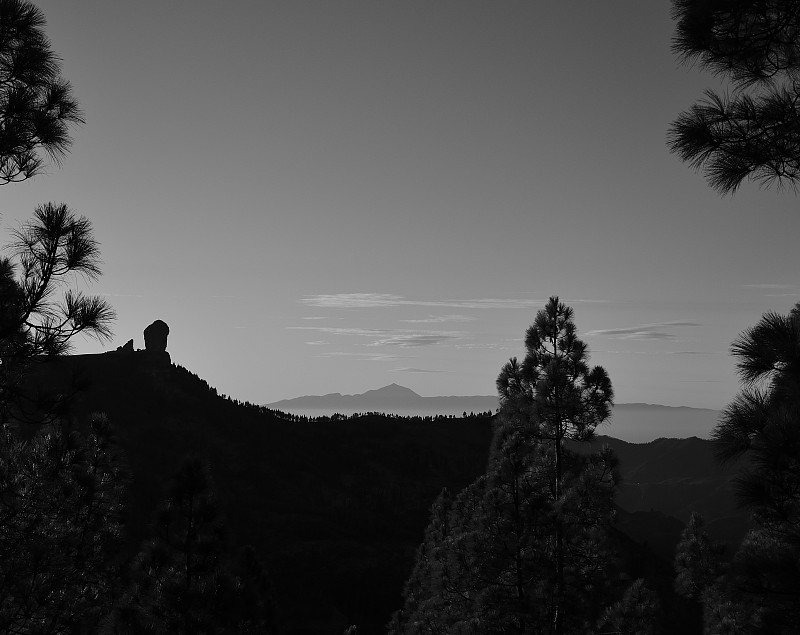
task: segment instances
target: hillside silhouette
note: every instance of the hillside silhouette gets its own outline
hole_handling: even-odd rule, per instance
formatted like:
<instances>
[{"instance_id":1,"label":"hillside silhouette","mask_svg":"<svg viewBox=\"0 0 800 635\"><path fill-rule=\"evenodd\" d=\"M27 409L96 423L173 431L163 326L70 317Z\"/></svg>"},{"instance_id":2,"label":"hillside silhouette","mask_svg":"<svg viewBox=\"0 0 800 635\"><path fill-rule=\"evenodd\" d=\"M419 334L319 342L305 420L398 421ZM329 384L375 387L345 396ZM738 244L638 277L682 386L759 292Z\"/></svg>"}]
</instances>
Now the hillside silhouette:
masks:
<instances>
[{"instance_id":1,"label":"hillside silhouette","mask_svg":"<svg viewBox=\"0 0 800 635\"><path fill-rule=\"evenodd\" d=\"M485 471L494 420L488 416L403 418L375 414L310 420L225 397L193 373L157 353L120 351L101 354L64 357L35 367L31 383L74 393L72 410L78 422L96 410L108 414L128 462L132 478L126 521L129 555L134 554L147 531L149 518L163 496L163 484L186 457L202 457L212 469L222 509L238 544L253 544L274 581L282 623L287 633L341 632L347 625L357 623L361 632L379 632L397 605L429 517L430 505L444 486L456 493ZM618 528L629 553L645 543L667 576L671 555L689 512L700 511L714 529L725 528L718 537L734 541L744 530L743 515L734 508L727 474L713 460L710 442L700 439L663 439L649 444L631 444L600 436L594 444L608 444L620 455L623 481L619 496Z\"/></svg>"},{"instance_id":2,"label":"hillside silhouette","mask_svg":"<svg viewBox=\"0 0 800 635\"><path fill-rule=\"evenodd\" d=\"M367 416L341 421L297 421L268 409L226 399L193 373L142 351L65 357L36 367L31 383L67 391L80 388L73 401L73 411L79 421L93 411L104 411L110 418L132 473L127 522L131 555L146 534L148 521L161 498L164 483L185 457L198 456L208 460L214 476L222 509L239 544L253 544L273 577L287 632L341 632L348 624L359 623L368 632L378 632L398 603L400 592L428 518L430 504L443 486L458 491L484 470L492 431L489 418L426 420Z\"/></svg>"}]
</instances>

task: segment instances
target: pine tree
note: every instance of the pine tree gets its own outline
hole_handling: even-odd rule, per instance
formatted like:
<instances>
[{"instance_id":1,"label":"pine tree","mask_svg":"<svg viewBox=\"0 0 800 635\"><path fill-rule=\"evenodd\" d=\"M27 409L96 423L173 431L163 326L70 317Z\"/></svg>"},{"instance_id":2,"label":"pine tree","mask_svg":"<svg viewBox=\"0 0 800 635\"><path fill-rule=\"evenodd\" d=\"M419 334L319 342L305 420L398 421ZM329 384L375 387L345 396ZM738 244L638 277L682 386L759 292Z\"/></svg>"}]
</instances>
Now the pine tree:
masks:
<instances>
[{"instance_id":1,"label":"pine tree","mask_svg":"<svg viewBox=\"0 0 800 635\"><path fill-rule=\"evenodd\" d=\"M677 592L686 597L694 599L700 599L706 589L712 585L721 574L723 569L721 559L723 548L719 545L713 543L704 527L703 517L693 512L676 548L674 567L676 572L675 587Z\"/></svg>"},{"instance_id":2,"label":"pine tree","mask_svg":"<svg viewBox=\"0 0 800 635\"><path fill-rule=\"evenodd\" d=\"M567 632L590 627L605 602L611 556L605 532L611 520L616 461L609 451L589 456L565 451L563 500L553 500L553 455L549 447L523 431L503 424L498 429L487 472L450 501L442 495L433 506L431 520L404 593L404 607L388 630L392 633L529 633L550 632L557 583L556 534L560 526L565 553L563 594L572 610L562 623Z\"/></svg>"},{"instance_id":3,"label":"pine tree","mask_svg":"<svg viewBox=\"0 0 800 635\"><path fill-rule=\"evenodd\" d=\"M109 609L116 575L115 555L121 544L121 516L127 478L106 417L94 416L90 422L88 434L83 437L58 425L41 429L28 442L8 433L0 446L0 631L7 633L53 633L92 632Z\"/></svg>"},{"instance_id":4,"label":"pine tree","mask_svg":"<svg viewBox=\"0 0 800 635\"><path fill-rule=\"evenodd\" d=\"M219 600L232 582L221 575L221 558L225 537L225 529L220 519L207 468L200 460L189 460L180 468L167 488L166 500L157 513L153 529L153 536L144 546L132 565L132 584L115 615L115 632L126 633L165 632L189 635L208 631L215 621L215 609L219 608Z\"/></svg>"},{"instance_id":5,"label":"pine tree","mask_svg":"<svg viewBox=\"0 0 800 635\"><path fill-rule=\"evenodd\" d=\"M235 632L241 635L268 635L276 632L277 612L272 582L252 546L248 545L240 550L238 559L234 566L234 590L230 611L234 618L230 621L235 624Z\"/></svg>"},{"instance_id":6,"label":"pine tree","mask_svg":"<svg viewBox=\"0 0 800 635\"><path fill-rule=\"evenodd\" d=\"M0 0L0 185L25 179L40 173L45 165L40 149L58 164L70 145L69 127L84 122L78 103L72 96L70 84L60 77L60 64L43 29L45 20L41 11L26 0Z\"/></svg>"},{"instance_id":7,"label":"pine tree","mask_svg":"<svg viewBox=\"0 0 800 635\"><path fill-rule=\"evenodd\" d=\"M61 295L58 288L76 274L99 275L99 252L88 221L62 205L46 205L36 209L35 220L15 231L11 257L0 258L0 478L0 551L5 556L0 564L0 623L10 632L64 632L67 627L96 621L105 606L108 576L103 561L116 539L124 479L107 424L101 416L90 419L88 436L79 434L67 414L68 400L37 385L24 381L32 362L65 353L78 332L107 338L113 313L105 301L68 290ZM38 429L21 431L25 424L37 424Z\"/></svg>"},{"instance_id":8,"label":"pine tree","mask_svg":"<svg viewBox=\"0 0 800 635\"><path fill-rule=\"evenodd\" d=\"M389 625L389 633L440 633L437 624L445 622L444 615L456 597L448 598L452 578L447 561L445 545L450 537L449 521L448 517L452 502L449 492L445 487L431 506L430 523L426 529L424 539L417 551L414 568L403 590L404 604L403 609L395 613Z\"/></svg>"},{"instance_id":9,"label":"pine tree","mask_svg":"<svg viewBox=\"0 0 800 635\"><path fill-rule=\"evenodd\" d=\"M794 633L800 620L800 314L800 313L800 303L787 316L768 312L755 327L744 332L732 346L744 388L726 409L712 435L721 459L727 461L743 458L745 466L735 481L739 503L751 512L755 526L740 545L712 603L707 603L721 622L744 633Z\"/></svg>"},{"instance_id":10,"label":"pine tree","mask_svg":"<svg viewBox=\"0 0 800 635\"><path fill-rule=\"evenodd\" d=\"M43 405L35 394L22 388L22 378L33 360L58 356L69 352L72 339L79 334L91 335L104 340L111 336L110 326L115 313L105 300L69 289L59 294L60 289L77 274L92 279L99 276L99 246L93 236L91 222L63 205L45 204L34 211L34 219L12 233L11 257L0 257L0 388L0 423L27 421L30 412L38 412L37 422L51 420L63 414L58 398Z\"/></svg>"},{"instance_id":11,"label":"pine tree","mask_svg":"<svg viewBox=\"0 0 800 635\"><path fill-rule=\"evenodd\" d=\"M643 579L639 578L633 582L625 592L622 599L607 609L599 621L597 630L598 634L631 635L657 635L663 632L659 625L664 620L658 596L648 587Z\"/></svg>"},{"instance_id":12,"label":"pine tree","mask_svg":"<svg viewBox=\"0 0 800 635\"><path fill-rule=\"evenodd\" d=\"M501 415L495 432L487 472L459 494L450 504L442 496L432 508L432 519L418 553L415 568L405 590L405 605L389 627L391 633L559 633L591 630L604 603L610 557L606 533L613 516L613 497L616 480L616 460L608 449L594 455L579 454L565 447L566 439L589 438L594 427L608 416L612 395L610 382L603 369L586 367L586 346L577 338L571 311L553 297L528 332L529 354L522 366L512 359L503 370L498 381L502 403Z\"/></svg>"},{"instance_id":13,"label":"pine tree","mask_svg":"<svg viewBox=\"0 0 800 635\"><path fill-rule=\"evenodd\" d=\"M104 632L117 634L166 633L193 635L209 633L271 633L274 625L275 612L270 583L252 548L242 550L237 566L231 562L227 529L220 515L209 470L205 463L198 459L190 459L183 464L167 487L165 501L156 515L152 538L147 541L131 565L131 584L105 625Z\"/></svg>"},{"instance_id":14,"label":"pine tree","mask_svg":"<svg viewBox=\"0 0 800 635\"><path fill-rule=\"evenodd\" d=\"M36 208L33 220L12 233L11 255L0 257L0 632L33 634L92 632L110 607L111 587L116 574L114 556L119 545L125 474L107 419L101 415L90 417L86 434L79 434L65 415L66 402L58 396L46 395L42 399L21 388L32 361L67 353L72 338L79 333L108 338L114 313L104 300L61 288L78 273L91 279L99 275L99 251L89 221L62 205L48 204ZM44 18L40 10L26 0L0 0L0 185L23 180L43 171L45 154L58 163L70 146L69 127L84 121L69 84L60 77L60 64L43 30ZM20 425L32 422L40 426L21 435Z\"/></svg>"},{"instance_id":15,"label":"pine tree","mask_svg":"<svg viewBox=\"0 0 800 635\"><path fill-rule=\"evenodd\" d=\"M707 90L705 98L680 115L670 128L669 143L671 149L694 168L703 170L711 186L722 193L734 193L746 178L766 184L788 185L795 188L800 177L800 112L797 105L800 90L800 1L790 0L672 0L677 25L673 49L685 61L697 64L729 79L734 89L730 95Z\"/></svg>"},{"instance_id":16,"label":"pine tree","mask_svg":"<svg viewBox=\"0 0 800 635\"><path fill-rule=\"evenodd\" d=\"M577 336L573 310L559 301L558 297L551 297L544 309L538 312L535 321L526 332L525 343L528 352L521 366L514 357L505 365L497 381L501 402L501 414L511 421L528 419L535 422L534 436L552 447L555 468L552 475L552 497L555 503L563 500L565 442L569 439L583 441L591 439L597 426L609 418L613 401L613 391L606 371L600 365L590 369L587 363L587 346ZM566 591L564 529L563 520L557 520L555 537L556 585L552 607L553 633L563 633L564 600Z\"/></svg>"}]
</instances>

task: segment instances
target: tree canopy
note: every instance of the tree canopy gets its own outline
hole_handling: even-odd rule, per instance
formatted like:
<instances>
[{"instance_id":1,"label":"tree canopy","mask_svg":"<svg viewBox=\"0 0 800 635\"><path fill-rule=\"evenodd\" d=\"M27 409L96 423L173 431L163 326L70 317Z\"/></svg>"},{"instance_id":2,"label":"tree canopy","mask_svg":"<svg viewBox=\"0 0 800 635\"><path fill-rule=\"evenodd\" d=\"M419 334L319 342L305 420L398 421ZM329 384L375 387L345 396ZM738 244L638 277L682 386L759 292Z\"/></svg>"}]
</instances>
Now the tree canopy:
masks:
<instances>
[{"instance_id":1,"label":"tree canopy","mask_svg":"<svg viewBox=\"0 0 800 635\"><path fill-rule=\"evenodd\" d=\"M796 188L800 174L800 4L798 0L673 0L673 14L677 22L672 50L685 62L695 64L729 80L734 92L721 94L711 90L673 122L668 134L668 144L671 150L694 168L704 173L710 185L722 194L734 193L746 178L766 186L774 184Z\"/></svg>"},{"instance_id":2,"label":"tree canopy","mask_svg":"<svg viewBox=\"0 0 800 635\"><path fill-rule=\"evenodd\" d=\"M81 333L103 338L111 337L110 325L116 315L106 300L96 296L87 296L66 286L77 273L91 279L99 275L99 247L93 236L91 223L84 217L77 215L65 205L48 203L35 209L34 219L13 232L10 256L0 256L0 371L0 422L9 420L9 408L16 408L15 417L20 418L22 402L27 398L19 390L23 374L30 361L40 356L56 356L68 352L74 337Z\"/></svg>"},{"instance_id":3,"label":"tree canopy","mask_svg":"<svg viewBox=\"0 0 800 635\"><path fill-rule=\"evenodd\" d=\"M606 448L590 456L565 448L566 439L587 440L596 426L608 418L614 392L604 368L587 366L587 346L578 338L572 310L553 296L526 333L527 354L522 365L514 359L504 366L497 381L502 406L486 473L452 499L445 491L432 508L431 521L404 593L405 605L389 627L392 634L590 632L606 603L612 558L607 533L614 515L613 500L617 480L616 457Z\"/></svg>"},{"instance_id":4,"label":"tree canopy","mask_svg":"<svg viewBox=\"0 0 800 635\"><path fill-rule=\"evenodd\" d=\"M691 528L695 535L685 534L676 561L679 572L678 583L688 595L701 595L708 633L795 633L800 618L800 422L800 304L787 315L766 313L758 324L742 333L733 344L732 351L738 359L737 368L744 388L724 411L712 435L720 460L743 459L743 465L734 481L740 505L752 513L753 527L740 545L728 567L722 568L714 564L714 555L696 522Z\"/></svg>"},{"instance_id":5,"label":"tree canopy","mask_svg":"<svg viewBox=\"0 0 800 635\"><path fill-rule=\"evenodd\" d=\"M0 185L23 180L40 173L45 166L44 155L58 164L71 144L70 126L85 122L77 101L73 98L70 83L60 77L60 60L53 51L43 28L45 23L44 15L37 7L24 0L0 0Z\"/></svg>"}]
</instances>

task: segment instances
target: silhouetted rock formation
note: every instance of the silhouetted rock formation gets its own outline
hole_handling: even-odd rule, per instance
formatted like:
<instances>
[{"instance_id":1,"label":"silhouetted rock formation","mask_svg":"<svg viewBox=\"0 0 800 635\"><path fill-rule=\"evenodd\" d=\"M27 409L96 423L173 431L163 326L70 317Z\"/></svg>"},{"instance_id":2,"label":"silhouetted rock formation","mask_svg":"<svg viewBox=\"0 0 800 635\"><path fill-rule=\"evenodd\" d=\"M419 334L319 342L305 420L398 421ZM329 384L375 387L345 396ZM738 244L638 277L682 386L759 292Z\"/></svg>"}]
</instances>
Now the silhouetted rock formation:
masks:
<instances>
[{"instance_id":1,"label":"silhouetted rock formation","mask_svg":"<svg viewBox=\"0 0 800 635\"><path fill-rule=\"evenodd\" d=\"M155 352L162 353L166 351L169 328L167 324L161 320L157 320L144 329L145 350L149 352Z\"/></svg>"},{"instance_id":2,"label":"silhouetted rock formation","mask_svg":"<svg viewBox=\"0 0 800 635\"><path fill-rule=\"evenodd\" d=\"M127 353L131 353L135 352L133 339L129 339L125 344L126 345L121 346L116 349L119 352Z\"/></svg>"}]
</instances>

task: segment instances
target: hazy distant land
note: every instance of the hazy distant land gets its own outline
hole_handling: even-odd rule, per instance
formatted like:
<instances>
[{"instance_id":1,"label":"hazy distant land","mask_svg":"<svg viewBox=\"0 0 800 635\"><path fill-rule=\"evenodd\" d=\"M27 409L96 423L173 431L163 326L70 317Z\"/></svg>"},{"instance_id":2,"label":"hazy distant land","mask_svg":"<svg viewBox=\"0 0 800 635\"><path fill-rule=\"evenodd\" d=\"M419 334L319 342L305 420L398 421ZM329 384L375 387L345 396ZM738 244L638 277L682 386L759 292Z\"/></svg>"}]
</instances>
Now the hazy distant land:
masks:
<instances>
[{"instance_id":1,"label":"hazy distant land","mask_svg":"<svg viewBox=\"0 0 800 635\"><path fill-rule=\"evenodd\" d=\"M332 393L320 396L309 395L265 404L269 408L312 417L335 414L351 415L355 413L376 412L406 416L448 415L460 416L465 413L495 412L498 406L497 396L446 396L424 397L405 387L394 384L385 387L360 394L346 395ZM598 432L629 442L641 443L664 437L669 438L708 437L718 418L720 412L710 409L665 406L641 403L616 404L611 421L601 426Z\"/></svg>"}]
</instances>

